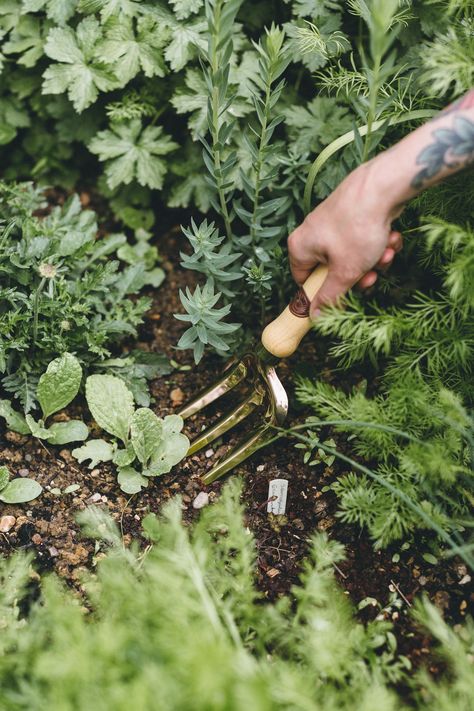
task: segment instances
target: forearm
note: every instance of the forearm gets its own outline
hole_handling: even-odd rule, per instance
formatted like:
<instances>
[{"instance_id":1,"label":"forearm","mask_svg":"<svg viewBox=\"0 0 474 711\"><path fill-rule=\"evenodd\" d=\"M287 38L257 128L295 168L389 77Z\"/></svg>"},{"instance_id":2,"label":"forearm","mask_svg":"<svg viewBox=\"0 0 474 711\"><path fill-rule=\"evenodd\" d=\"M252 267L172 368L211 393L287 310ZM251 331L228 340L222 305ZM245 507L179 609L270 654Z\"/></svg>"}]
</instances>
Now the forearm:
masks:
<instances>
[{"instance_id":1,"label":"forearm","mask_svg":"<svg viewBox=\"0 0 474 711\"><path fill-rule=\"evenodd\" d=\"M466 167L474 162L474 89L443 111L435 118L407 136L392 148L380 154L361 168L365 173L366 182L374 187L379 195L386 197L395 213L400 212L405 202L423 190Z\"/></svg>"}]
</instances>

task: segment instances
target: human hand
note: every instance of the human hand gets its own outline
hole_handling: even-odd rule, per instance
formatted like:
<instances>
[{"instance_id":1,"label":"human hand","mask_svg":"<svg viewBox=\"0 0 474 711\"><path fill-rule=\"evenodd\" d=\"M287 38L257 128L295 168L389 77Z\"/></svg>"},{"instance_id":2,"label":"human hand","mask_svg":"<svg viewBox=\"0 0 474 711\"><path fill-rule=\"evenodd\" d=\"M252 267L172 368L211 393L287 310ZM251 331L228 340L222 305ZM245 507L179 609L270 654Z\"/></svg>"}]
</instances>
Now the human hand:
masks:
<instances>
[{"instance_id":1,"label":"human hand","mask_svg":"<svg viewBox=\"0 0 474 711\"><path fill-rule=\"evenodd\" d=\"M402 235L391 228L391 222L403 209L396 205L377 183L373 162L358 167L319 205L307 216L302 224L293 231L288 240L290 267L296 282L302 285L318 263L328 264L329 272L321 288L311 303L310 316L316 319L322 306L336 303L355 284L364 289L372 286L377 280L377 270L384 270L389 267L395 256L402 248Z\"/></svg>"}]
</instances>

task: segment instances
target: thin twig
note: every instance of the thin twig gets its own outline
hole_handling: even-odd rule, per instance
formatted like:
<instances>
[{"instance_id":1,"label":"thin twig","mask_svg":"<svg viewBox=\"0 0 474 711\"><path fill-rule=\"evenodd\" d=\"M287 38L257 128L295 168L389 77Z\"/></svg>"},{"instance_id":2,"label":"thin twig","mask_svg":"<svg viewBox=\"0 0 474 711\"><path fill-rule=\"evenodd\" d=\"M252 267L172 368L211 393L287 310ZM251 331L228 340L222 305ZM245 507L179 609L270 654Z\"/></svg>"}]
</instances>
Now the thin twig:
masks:
<instances>
[{"instance_id":1,"label":"thin twig","mask_svg":"<svg viewBox=\"0 0 474 711\"><path fill-rule=\"evenodd\" d=\"M409 607L412 607L412 604L410 602L403 593L397 583L396 583L391 579L390 581L391 583L404 601Z\"/></svg>"}]
</instances>

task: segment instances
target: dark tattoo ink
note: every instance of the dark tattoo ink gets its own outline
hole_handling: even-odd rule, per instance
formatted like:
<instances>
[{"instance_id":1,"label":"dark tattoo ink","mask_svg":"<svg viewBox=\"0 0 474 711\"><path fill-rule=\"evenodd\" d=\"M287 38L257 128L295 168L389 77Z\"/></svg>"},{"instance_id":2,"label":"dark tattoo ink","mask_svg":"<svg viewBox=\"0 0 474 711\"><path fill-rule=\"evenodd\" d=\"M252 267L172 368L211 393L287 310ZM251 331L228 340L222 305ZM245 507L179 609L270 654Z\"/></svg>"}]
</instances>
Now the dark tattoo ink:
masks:
<instances>
[{"instance_id":1,"label":"dark tattoo ink","mask_svg":"<svg viewBox=\"0 0 474 711\"><path fill-rule=\"evenodd\" d=\"M417 156L416 164L426 166L417 173L411 182L411 186L415 189L423 188L427 182L436 177L444 168L461 169L474 160L474 121L462 116L455 116L452 128L439 128L433 131L434 142L423 149Z\"/></svg>"}]
</instances>

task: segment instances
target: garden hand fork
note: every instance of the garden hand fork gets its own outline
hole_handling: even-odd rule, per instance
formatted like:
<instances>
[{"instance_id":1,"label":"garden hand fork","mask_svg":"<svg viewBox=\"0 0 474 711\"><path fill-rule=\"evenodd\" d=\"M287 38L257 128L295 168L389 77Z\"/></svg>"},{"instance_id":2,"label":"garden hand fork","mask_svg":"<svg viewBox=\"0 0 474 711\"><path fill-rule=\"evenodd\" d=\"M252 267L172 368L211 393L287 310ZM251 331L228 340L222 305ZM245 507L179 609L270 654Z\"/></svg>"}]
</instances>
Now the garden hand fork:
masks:
<instances>
[{"instance_id":1,"label":"garden hand fork","mask_svg":"<svg viewBox=\"0 0 474 711\"><path fill-rule=\"evenodd\" d=\"M232 362L221 378L203 392L179 412L181 417L188 418L233 389L240 384L247 385L245 397L235 408L226 414L215 424L203 432L191 443L187 456L192 455L215 440L257 410L262 411L262 421L249 436L235 446L228 456L218 462L203 478L204 483L209 484L235 467L272 438L274 426L281 426L285 419L288 409L288 399L287 394L275 371L274 365L282 358L288 357L294 353L303 337L311 329L311 320L309 314L310 303L320 288L327 274L327 266L319 265L308 278L282 313L264 329L260 343L254 352L245 354L238 362Z\"/></svg>"}]
</instances>

